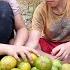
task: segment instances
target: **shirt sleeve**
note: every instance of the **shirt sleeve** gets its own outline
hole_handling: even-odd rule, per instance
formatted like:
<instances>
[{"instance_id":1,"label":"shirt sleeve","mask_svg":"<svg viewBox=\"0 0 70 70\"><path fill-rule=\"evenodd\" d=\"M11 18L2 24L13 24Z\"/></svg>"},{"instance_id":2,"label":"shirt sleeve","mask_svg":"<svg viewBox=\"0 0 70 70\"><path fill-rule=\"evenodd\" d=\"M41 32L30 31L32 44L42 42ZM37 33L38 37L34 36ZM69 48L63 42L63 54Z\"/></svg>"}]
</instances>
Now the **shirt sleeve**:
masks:
<instances>
[{"instance_id":1,"label":"shirt sleeve","mask_svg":"<svg viewBox=\"0 0 70 70\"><path fill-rule=\"evenodd\" d=\"M9 3L13 11L14 15L16 15L20 13L20 10L18 2L15 0L7 0Z\"/></svg>"},{"instance_id":2,"label":"shirt sleeve","mask_svg":"<svg viewBox=\"0 0 70 70\"><path fill-rule=\"evenodd\" d=\"M43 23L42 11L40 4L36 9L33 15L32 24L32 30L36 30L40 32L42 32L44 28L44 23L43 25L44 21Z\"/></svg>"}]
</instances>

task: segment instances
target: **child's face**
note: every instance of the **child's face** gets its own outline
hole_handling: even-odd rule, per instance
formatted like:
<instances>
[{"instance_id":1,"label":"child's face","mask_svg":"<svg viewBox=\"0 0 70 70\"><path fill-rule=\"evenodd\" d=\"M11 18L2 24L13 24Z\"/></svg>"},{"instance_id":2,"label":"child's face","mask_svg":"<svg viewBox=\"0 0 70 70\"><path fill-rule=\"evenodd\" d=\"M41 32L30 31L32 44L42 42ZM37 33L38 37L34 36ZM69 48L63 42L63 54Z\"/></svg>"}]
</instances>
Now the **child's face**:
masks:
<instances>
[{"instance_id":1,"label":"child's face","mask_svg":"<svg viewBox=\"0 0 70 70\"><path fill-rule=\"evenodd\" d=\"M45 0L49 6L50 5L52 7L56 7L59 3L60 0Z\"/></svg>"}]
</instances>

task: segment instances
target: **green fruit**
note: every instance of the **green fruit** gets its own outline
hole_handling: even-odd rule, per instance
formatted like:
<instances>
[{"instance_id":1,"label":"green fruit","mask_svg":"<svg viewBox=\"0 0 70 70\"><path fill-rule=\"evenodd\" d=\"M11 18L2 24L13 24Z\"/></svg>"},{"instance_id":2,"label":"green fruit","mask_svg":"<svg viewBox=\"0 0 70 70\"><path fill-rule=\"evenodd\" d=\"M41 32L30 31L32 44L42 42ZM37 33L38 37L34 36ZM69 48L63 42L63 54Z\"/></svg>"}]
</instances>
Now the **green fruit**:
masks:
<instances>
[{"instance_id":1,"label":"green fruit","mask_svg":"<svg viewBox=\"0 0 70 70\"><path fill-rule=\"evenodd\" d=\"M1 66L2 70L9 70L15 67L16 67L17 63L17 61L14 57L10 56L6 56L2 58L1 61Z\"/></svg>"},{"instance_id":2,"label":"green fruit","mask_svg":"<svg viewBox=\"0 0 70 70\"><path fill-rule=\"evenodd\" d=\"M60 60L54 60L53 62L53 66L57 67L59 70L63 69L62 68L62 64Z\"/></svg>"},{"instance_id":3,"label":"green fruit","mask_svg":"<svg viewBox=\"0 0 70 70\"><path fill-rule=\"evenodd\" d=\"M56 67L54 66L53 65L51 70L60 70Z\"/></svg>"},{"instance_id":4,"label":"green fruit","mask_svg":"<svg viewBox=\"0 0 70 70\"><path fill-rule=\"evenodd\" d=\"M35 67L39 69L40 70L51 70L52 66L52 61L46 56L40 56L42 57L38 57L35 62Z\"/></svg>"},{"instance_id":5,"label":"green fruit","mask_svg":"<svg viewBox=\"0 0 70 70\"><path fill-rule=\"evenodd\" d=\"M70 70L70 64L63 64L62 66L62 70Z\"/></svg>"},{"instance_id":6,"label":"green fruit","mask_svg":"<svg viewBox=\"0 0 70 70\"><path fill-rule=\"evenodd\" d=\"M1 66L2 68L1 64L1 60L0 63L0 70L1 70Z\"/></svg>"},{"instance_id":7,"label":"green fruit","mask_svg":"<svg viewBox=\"0 0 70 70\"><path fill-rule=\"evenodd\" d=\"M33 62L33 66L35 61L38 57L34 54L32 53L31 53L32 58Z\"/></svg>"},{"instance_id":8,"label":"green fruit","mask_svg":"<svg viewBox=\"0 0 70 70\"><path fill-rule=\"evenodd\" d=\"M27 62L21 62L18 66L19 69L24 70L31 70L31 67L29 63Z\"/></svg>"},{"instance_id":9,"label":"green fruit","mask_svg":"<svg viewBox=\"0 0 70 70\"><path fill-rule=\"evenodd\" d=\"M35 67L34 67L30 70L40 70L38 69Z\"/></svg>"},{"instance_id":10,"label":"green fruit","mask_svg":"<svg viewBox=\"0 0 70 70\"><path fill-rule=\"evenodd\" d=\"M13 70L21 70L17 68L12 68L14 69L10 69Z\"/></svg>"},{"instance_id":11,"label":"green fruit","mask_svg":"<svg viewBox=\"0 0 70 70\"><path fill-rule=\"evenodd\" d=\"M17 62L17 67L20 63L25 62L30 62L26 59L27 60L19 59L21 60Z\"/></svg>"}]
</instances>

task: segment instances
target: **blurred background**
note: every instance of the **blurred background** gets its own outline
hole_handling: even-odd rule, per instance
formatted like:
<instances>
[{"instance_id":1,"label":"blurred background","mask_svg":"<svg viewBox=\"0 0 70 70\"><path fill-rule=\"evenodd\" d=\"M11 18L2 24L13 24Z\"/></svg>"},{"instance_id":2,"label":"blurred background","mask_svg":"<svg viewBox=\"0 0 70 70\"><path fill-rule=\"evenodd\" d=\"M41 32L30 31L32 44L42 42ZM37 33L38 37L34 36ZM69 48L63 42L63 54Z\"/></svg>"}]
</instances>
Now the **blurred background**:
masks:
<instances>
[{"instance_id":1,"label":"blurred background","mask_svg":"<svg viewBox=\"0 0 70 70\"><path fill-rule=\"evenodd\" d=\"M35 9L39 4L41 1L42 0L17 0L20 6L21 13L24 19L25 23L26 24L29 29L31 25L31 23L32 17Z\"/></svg>"}]
</instances>

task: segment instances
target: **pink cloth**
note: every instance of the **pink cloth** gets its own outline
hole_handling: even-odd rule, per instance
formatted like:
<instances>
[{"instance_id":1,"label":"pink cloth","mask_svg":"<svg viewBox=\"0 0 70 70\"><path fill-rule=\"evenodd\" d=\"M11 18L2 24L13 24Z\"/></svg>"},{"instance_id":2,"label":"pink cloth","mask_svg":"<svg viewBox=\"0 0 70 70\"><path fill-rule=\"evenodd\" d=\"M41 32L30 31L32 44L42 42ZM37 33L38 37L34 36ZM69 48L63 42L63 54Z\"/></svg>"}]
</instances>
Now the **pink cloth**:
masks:
<instances>
[{"instance_id":1,"label":"pink cloth","mask_svg":"<svg viewBox=\"0 0 70 70\"><path fill-rule=\"evenodd\" d=\"M14 15L16 15L20 13L19 5L17 1L18 0L2 0L0 1L5 1L9 3L13 11Z\"/></svg>"}]
</instances>

